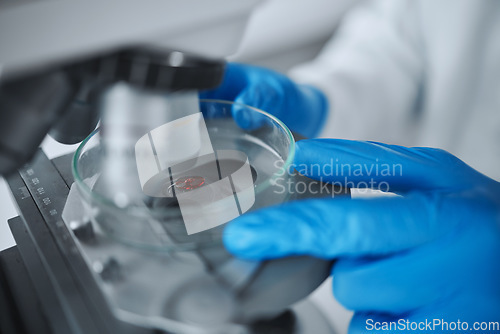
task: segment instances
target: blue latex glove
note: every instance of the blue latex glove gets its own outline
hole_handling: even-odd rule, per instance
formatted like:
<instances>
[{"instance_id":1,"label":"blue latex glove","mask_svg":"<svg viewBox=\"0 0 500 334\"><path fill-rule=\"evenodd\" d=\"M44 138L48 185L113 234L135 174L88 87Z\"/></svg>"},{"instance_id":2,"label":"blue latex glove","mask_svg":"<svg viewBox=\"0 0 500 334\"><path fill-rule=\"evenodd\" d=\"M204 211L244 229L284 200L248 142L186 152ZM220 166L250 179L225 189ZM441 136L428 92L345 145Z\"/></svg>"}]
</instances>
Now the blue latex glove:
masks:
<instances>
[{"instance_id":1,"label":"blue latex glove","mask_svg":"<svg viewBox=\"0 0 500 334\"><path fill-rule=\"evenodd\" d=\"M324 140L305 140L297 143L296 165L298 169L312 178L332 182L352 182L350 186L370 184L374 187L397 192L403 196L368 199L329 198L293 202L244 215L228 225L225 230L224 241L228 250L237 256L252 259L267 259L299 254L305 254L337 261L333 268L335 297L347 308L356 311L350 326L350 333L369 333L375 322L397 321L401 319L418 322L436 319L453 322L468 321L470 331L475 321L500 321L500 184L479 173L446 151L429 148L409 148L376 143L328 139ZM320 175L318 168L310 168L311 164L327 165L332 161L343 167L344 175ZM468 333L499 333L499 328L485 331L473 330ZM434 332L443 332L446 327L435 327ZM389 173L384 163L392 168ZM346 174L351 166L351 176ZM427 327L422 332L432 332ZM361 174L359 167L366 168Z\"/></svg>"},{"instance_id":2,"label":"blue latex glove","mask_svg":"<svg viewBox=\"0 0 500 334\"><path fill-rule=\"evenodd\" d=\"M275 116L285 123L289 128L306 137L316 137L325 123L328 107L327 98L317 89L311 86L296 84L287 77L271 70L253 66L234 63L228 63L223 82L217 89L200 93L200 98L228 100L258 108ZM233 113L240 126L244 128L250 128L258 127L259 120L250 119L248 115L238 114L238 109L234 108Z\"/></svg>"}]
</instances>

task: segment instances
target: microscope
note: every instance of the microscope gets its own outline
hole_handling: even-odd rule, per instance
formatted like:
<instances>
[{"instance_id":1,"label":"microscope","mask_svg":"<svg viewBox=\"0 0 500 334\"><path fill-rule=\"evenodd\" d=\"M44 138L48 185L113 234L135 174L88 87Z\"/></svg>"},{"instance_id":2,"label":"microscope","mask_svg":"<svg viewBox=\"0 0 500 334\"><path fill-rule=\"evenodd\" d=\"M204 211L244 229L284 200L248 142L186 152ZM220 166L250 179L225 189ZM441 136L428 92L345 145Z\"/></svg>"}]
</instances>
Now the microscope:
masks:
<instances>
[{"instance_id":1,"label":"microscope","mask_svg":"<svg viewBox=\"0 0 500 334\"><path fill-rule=\"evenodd\" d=\"M314 196L310 186L309 193L277 198L271 190L277 181L269 177L274 166L269 162L281 155L285 164L295 142L285 125L270 116L245 106L237 107L265 118L258 129L228 128L227 118L232 118L235 106L226 101L199 101L198 91L217 87L224 75L225 57L236 51L250 14L261 0L226 1L112 0L103 2L94 0L28 0L6 4L0 13L0 174L5 175L20 215L8 221L18 246L1 253L2 285L4 296L0 302L4 329L19 333L236 333L332 333L331 327L316 306L304 299L328 277L332 262L303 256L260 262L238 260L225 251L221 238L224 223L232 219L230 207L241 214L251 209L290 200ZM226 196L215 206L209 203L196 218L211 222L221 215L222 220L208 228L185 224L191 212L184 211L180 204L183 195L191 195L195 186L217 198L222 188L201 187L208 179L208 165L212 166L217 181L230 180L230 197L238 204L230 206ZM61 143L72 144L83 142L75 154L49 159L38 147L47 133ZM234 174L247 170L251 186L239 187ZM176 158L162 158L162 148L170 148L175 142ZM306 177L294 175L294 182L310 182ZM331 187L331 193L349 194ZM201 211L197 201L193 211ZM158 166L158 171L150 172L152 166Z\"/></svg>"}]
</instances>

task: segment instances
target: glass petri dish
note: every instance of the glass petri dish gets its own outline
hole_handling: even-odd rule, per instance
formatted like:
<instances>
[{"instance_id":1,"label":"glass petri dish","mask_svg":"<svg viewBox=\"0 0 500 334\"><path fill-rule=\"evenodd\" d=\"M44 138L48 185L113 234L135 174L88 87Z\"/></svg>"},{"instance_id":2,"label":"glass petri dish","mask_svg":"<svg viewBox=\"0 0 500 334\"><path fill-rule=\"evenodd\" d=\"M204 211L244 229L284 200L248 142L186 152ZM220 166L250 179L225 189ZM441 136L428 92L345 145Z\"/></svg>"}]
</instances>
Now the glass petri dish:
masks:
<instances>
[{"instance_id":1,"label":"glass petri dish","mask_svg":"<svg viewBox=\"0 0 500 334\"><path fill-rule=\"evenodd\" d=\"M83 141L75 153L72 166L74 178L80 193L85 210L90 218L96 231L127 245L147 250L172 252L197 249L221 244L223 228L226 223L244 213L288 200L289 196L282 185L289 176L288 170L293 160L295 151L295 141L290 131L280 120L265 112L249 106L218 100L200 100L199 111L163 124L154 124L147 128L133 129L133 140L127 139L117 145L118 150L109 145L99 128Z\"/></svg>"}]
</instances>

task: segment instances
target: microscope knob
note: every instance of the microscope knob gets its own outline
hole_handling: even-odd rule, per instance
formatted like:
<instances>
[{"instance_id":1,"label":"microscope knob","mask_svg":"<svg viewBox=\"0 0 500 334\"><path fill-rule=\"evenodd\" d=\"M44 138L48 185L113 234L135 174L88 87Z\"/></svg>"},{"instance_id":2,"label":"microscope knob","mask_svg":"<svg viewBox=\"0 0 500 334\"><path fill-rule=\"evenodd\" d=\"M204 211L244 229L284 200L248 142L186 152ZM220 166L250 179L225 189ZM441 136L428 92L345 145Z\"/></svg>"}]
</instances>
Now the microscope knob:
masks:
<instances>
[{"instance_id":1,"label":"microscope knob","mask_svg":"<svg viewBox=\"0 0 500 334\"><path fill-rule=\"evenodd\" d=\"M87 243L94 239L95 236L94 231L92 225L90 221L91 220L86 217L85 217L81 220L74 220L69 223L70 228L78 239L83 242L87 242Z\"/></svg>"},{"instance_id":2,"label":"microscope knob","mask_svg":"<svg viewBox=\"0 0 500 334\"><path fill-rule=\"evenodd\" d=\"M111 257L107 259L102 261L95 261L92 265L95 272L100 275L101 278L105 281L115 281L121 279L122 275L119 262L115 258Z\"/></svg>"}]
</instances>

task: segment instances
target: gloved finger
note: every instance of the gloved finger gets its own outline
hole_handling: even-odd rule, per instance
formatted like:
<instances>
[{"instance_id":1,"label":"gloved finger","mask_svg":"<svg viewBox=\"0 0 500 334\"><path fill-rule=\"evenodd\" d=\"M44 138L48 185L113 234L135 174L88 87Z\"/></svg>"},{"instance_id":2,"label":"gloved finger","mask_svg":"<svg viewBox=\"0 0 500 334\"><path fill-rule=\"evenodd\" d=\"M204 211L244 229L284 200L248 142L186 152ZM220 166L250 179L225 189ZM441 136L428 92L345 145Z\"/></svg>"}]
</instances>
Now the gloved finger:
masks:
<instances>
[{"instance_id":1,"label":"gloved finger","mask_svg":"<svg viewBox=\"0 0 500 334\"><path fill-rule=\"evenodd\" d=\"M234 63L228 63L225 70L224 77L221 84L216 88L211 90L201 91L199 94L200 99L214 99L223 100L234 101L238 95L242 92L248 84L248 80L247 75L245 71L245 65Z\"/></svg>"},{"instance_id":2,"label":"gloved finger","mask_svg":"<svg viewBox=\"0 0 500 334\"><path fill-rule=\"evenodd\" d=\"M338 259L333 269L334 281L334 293L338 301L348 308L357 311L375 310L392 313L407 312L437 303L443 300L451 300L458 290L463 291L472 289L476 292L476 301L481 294L491 295L491 286L495 286L500 268L491 265L491 254L500 254L500 247L497 236L498 227L485 223L472 223L469 218L465 223L434 241L407 251L387 256L352 258L344 258ZM454 205L461 204L448 219L456 219L460 216L466 216L467 212L479 212L473 208L476 204L462 201L451 203ZM475 215L479 222L486 222L480 213ZM475 286L479 276L484 286ZM484 204L482 211L488 210ZM484 306L489 302L483 300Z\"/></svg>"},{"instance_id":3,"label":"gloved finger","mask_svg":"<svg viewBox=\"0 0 500 334\"><path fill-rule=\"evenodd\" d=\"M376 310L389 313L408 312L426 305L433 304L442 299L447 298L455 292L454 287L450 282L456 280L457 270L461 272L464 268L456 263L457 257L444 256L440 251L445 251L440 242L433 242L431 246L417 247L409 251L394 255L381 257L347 258L338 259L333 268L333 292L337 300L348 309L359 311L365 311ZM439 278L434 274L439 272Z\"/></svg>"},{"instance_id":4,"label":"gloved finger","mask_svg":"<svg viewBox=\"0 0 500 334\"><path fill-rule=\"evenodd\" d=\"M263 90L257 87L248 87L241 92L235 100L232 110L233 118L240 127L246 130L255 130L263 126L269 118L262 112L269 109L269 102Z\"/></svg>"},{"instance_id":5,"label":"gloved finger","mask_svg":"<svg viewBox=\"0 0 500 334\"><path fill-rule=\"evenodd\" d=\"M328 182L340 183L345 186L356 188L363 188L370 187L385 191L397 191L447 189L464 189L477 186L478 182L483 182L487 178L447 152L439 149L418 147L412 148L373 142L354 141L337 139L311 139L297 142L295 165L298 172L312 178Z\"/></svg>"},{"instance_id":6,"label":"gloved finger","mask_svg":"<svg viewBox=\"0 0 500 334\"><path fill-rule=\"evenodd\" d=\"M317 135L321 128L327 115L328 107L326 99L318 89L307 85L298 85L287 79L281 78L274 76L270 76L264 81L259 81L258 85L254 84L248 86L236 97L235 101L247 105L257 108L276 117L294 131L304 136L309 137ZM258 114L254 114L253 118L248 120L248 129L258 128L262 125L261 118Z\"/></svg>"},{"instance_id":7,"label":"gloved finger","mask_svg":"<svg viewBox=\"0 0 500 334\"><path fill-rule=\"evenodd\" d=\"M292 255L310 255L322 258L334 258L342 256L357 256L386 254L411 248L433 240L454 227L457 221L454 216L438 223L440 209L448 209L445 201L441 201L440 197L428 194L416 193L404 198L381 198L352 200L343 198L335 199L318 199L292 202L246 214L236 219L225 228L223 239L226 248L232 253L239 257L255 259L275 258Z\"/></svg>"},{"instance_id":8,"label":"gloved finger","mask_svg":"<svg viewBox=\"0 0 500 334\"><path fill-rule=\"evenodd\" d=\"M410 321L407 317L377 312L356 312L350 322L348 333L353 334L380 333L388 334L393 333L401 333L405 330L401 327L406 325L406 320ZM422 328L422 332L426 331Z\"/></svg>"}]
</instances>

